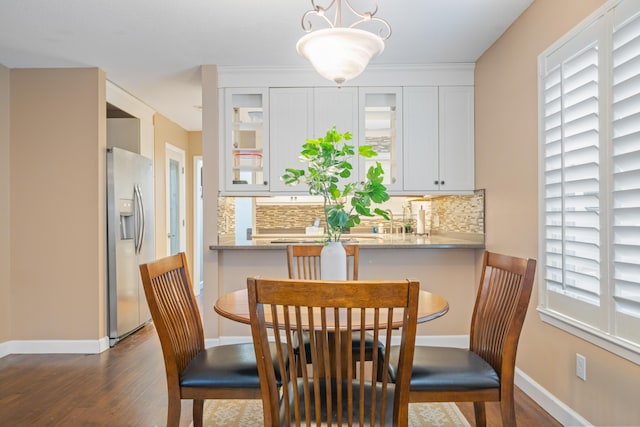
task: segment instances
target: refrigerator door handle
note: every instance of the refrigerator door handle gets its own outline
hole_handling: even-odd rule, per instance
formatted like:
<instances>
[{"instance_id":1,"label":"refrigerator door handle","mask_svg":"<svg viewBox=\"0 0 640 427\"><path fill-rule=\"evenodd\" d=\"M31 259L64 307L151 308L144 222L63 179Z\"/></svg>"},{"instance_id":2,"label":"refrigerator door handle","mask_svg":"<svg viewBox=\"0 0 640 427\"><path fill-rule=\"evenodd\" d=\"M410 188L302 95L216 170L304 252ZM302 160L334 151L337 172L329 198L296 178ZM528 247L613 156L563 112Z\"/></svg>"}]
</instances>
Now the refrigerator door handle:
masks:
<instances>
[{"instance_id":1,"label":"refrigerator door handle","mask_svg":"<svg viewBox=\"0 0 640 427\"><path fill-rule=\"evenodd\" d=\"M137 227L136 234L135 251L137 255L141 252L145 231L144 208L142 196L140 187L136 184L134 187L134 193L136 201L136 211L138 219L136 225Z\"/></svg>"}]
</instances>

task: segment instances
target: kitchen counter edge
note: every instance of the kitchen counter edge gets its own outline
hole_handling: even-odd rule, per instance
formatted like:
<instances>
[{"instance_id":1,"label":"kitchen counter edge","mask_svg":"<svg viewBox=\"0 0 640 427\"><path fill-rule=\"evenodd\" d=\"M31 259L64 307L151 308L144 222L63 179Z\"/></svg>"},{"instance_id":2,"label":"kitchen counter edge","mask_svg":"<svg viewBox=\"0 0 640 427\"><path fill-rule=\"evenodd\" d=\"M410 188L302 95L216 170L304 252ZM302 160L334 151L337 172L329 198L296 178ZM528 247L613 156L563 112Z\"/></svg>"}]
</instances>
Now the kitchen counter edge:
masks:
<instances>
[{"instance_id":1,"label":"kitchen counter edge","mask_svg":"<svg viewBox=\"0 0 640 427\"><path fill-rule=\"evenodd\" d=\"M366 239L356 240L353 242L359 244L361 249L485 249L484 235L480 234L462 233L445 233L447 234L432 235L427 237L417 236L399 236L395 238ZM295 239L288 239L281 236L278 238L261 238L253 240L236 241L234 237L220 237L218 244L208 246L210 250L284 250L288 244L311 244L314 242L302 242Z\"/></svg>"}]
</instances>

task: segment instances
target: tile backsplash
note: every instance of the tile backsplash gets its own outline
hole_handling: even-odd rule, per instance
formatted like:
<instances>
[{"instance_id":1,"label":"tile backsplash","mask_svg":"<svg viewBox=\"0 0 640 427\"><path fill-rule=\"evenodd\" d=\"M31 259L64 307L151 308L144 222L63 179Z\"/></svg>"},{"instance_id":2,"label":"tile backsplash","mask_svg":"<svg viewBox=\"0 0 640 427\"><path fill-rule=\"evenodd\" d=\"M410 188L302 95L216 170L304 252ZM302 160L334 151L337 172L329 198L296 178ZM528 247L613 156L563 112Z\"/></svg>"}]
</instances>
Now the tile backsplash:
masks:
<instances>
[{"instance_id":1,"label":"tile backsplash","mask_svg":"<svg viewBox=\"0 0 640 427\"><path fill-rule=\"evenodd\" d=\"M420 199L401 197L393 197L390 202L379 207L392 210L395 224L399 225L405 222L410 222L415 231L417 212L421 205L426 212L425 224L428 231L435 232L449 232L484 233L484 190L477 190L471 195L433 196ZM252 215L253 227L253 232L259 234L304 233L305 228L312 225L314 218L320 218L322 228L323 220L323 206L319 203L297 203L293 202L281 203L276 202L258 203L254 202ZM235 234L236 222L236 205L234 197L219 197L218 204L218 230L221 235ZM380 217L368 218L361 217L362 221L358 228L371 229L382 221L387 227L389 223ZM411 206L411 213L405 208Z\"/></svg>"}]
</instances>

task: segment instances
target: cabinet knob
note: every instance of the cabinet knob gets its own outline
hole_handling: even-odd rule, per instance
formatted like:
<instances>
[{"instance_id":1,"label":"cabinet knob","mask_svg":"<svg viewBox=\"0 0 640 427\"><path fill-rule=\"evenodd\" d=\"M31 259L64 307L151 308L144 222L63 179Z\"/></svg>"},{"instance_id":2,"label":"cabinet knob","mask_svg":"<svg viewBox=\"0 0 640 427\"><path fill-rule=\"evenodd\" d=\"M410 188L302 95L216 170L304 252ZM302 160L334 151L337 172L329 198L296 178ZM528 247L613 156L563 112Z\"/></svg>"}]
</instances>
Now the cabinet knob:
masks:
<instances>
[{"instance_id":1,"label":"cabinet knob","mask_svg":"<svg viewBox=\"0 0 640 427\"><path fill-rule=\"evenodd\" d=\"M264 181L263 184L263 185L267 186L268 185L268 181Z\"/></svg>"},{"instance_id":2,"label":"cabinet knob","mask_svg":"<svg viewBox=\"0 0 640 427\"><path fill-rule=\"evenodd\" d=\"M435 185L438 185L439 183L438 179L437 181L436 179L434 182Z\"/></svg>"},{"instance_id":3,"label":"cabinet knob","mask_svg":"<svg viewBox=\"0 0 640 427\"><path fill-rule=\"evenodd\" d=\"M445 183L445 181L443 180L439 182L441 183L439 184L444 185Z\"/></svg>"}]
</instances>

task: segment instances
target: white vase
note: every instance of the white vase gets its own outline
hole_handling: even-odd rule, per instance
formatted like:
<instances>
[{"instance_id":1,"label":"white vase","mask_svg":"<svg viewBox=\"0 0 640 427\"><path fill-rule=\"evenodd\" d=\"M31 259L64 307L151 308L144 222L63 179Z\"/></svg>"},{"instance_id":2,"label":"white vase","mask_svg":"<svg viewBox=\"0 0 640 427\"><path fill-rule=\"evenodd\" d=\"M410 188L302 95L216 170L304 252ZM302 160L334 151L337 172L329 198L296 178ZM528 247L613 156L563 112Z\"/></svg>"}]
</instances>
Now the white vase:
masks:
<instances>
[{"instance_id":1,"label":"white vase","mask_svg":"<svg viewBox=\"0 0 640 427\"><path fill-rule=\"evenodd\" d=\"M324 246L321 252L321 261L320 265L321 271L321 280L347 280L347 271L346 252L341 242L331 241Z\"/></svg>"}]
</instances>

